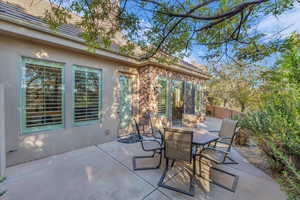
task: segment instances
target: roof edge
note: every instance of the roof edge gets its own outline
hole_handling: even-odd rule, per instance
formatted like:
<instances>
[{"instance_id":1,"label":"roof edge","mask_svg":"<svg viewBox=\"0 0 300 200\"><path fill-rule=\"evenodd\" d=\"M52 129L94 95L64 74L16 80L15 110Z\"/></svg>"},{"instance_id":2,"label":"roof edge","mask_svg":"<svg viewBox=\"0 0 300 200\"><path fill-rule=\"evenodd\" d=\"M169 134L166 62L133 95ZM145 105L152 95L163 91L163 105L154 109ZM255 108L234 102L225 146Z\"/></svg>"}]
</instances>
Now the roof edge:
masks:
<instances>
[{"instance_id":1,"label":"roof edge","mask_svg":"<svg viewBox=\"0 0 300 200\"><path fill-rule=\"evenodd\" d=\"M97 48L95 53L87 52L87 46L84 40L80 38L68 35L63 33L52 31L48 28L31 23L2 15L0 15L0 20L33 30L44 34L48 34L55 37L65 40L78 43L86 47L85 49L80 49L92 55L97 55L102 57L106 57L107 59L116 60L128 64L133 65L133 67L140 67L145 66L150 64L153 65L184 73L187 73L187 69L189 72L188 74L203 78L204 79L209 79L212 77L210 74L206 73L199 69L199 70L195 69L179 63L168 65L152 61L147 61L141 62L138 57L127 55L111 50L103 48ZM21 36L26 38L30 37L33 39L37 39L41 40L40 38L36 38L32 35L30 36L26 35L20 31L20 33L16 29L13 33ZM0 25L0 30L8 32L12 32L11 30L7 30L1 29L1 23ZM53 43L53 41L45 40L46 42ZM66 46L61 44L57 44L55 45ZM75 48L70 46L69 46L69 48Z\"/></svg>"}]
</instances>

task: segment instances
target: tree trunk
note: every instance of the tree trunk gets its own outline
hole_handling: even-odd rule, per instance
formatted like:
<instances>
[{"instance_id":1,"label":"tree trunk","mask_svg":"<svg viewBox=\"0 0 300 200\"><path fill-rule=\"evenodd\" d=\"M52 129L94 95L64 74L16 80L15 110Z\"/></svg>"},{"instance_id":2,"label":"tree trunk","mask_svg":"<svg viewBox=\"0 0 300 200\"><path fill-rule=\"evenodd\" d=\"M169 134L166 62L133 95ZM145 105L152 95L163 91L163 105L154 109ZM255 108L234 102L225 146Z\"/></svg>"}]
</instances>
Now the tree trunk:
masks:
<instances>
[{"instance_id":1,"label":"tree trunk","mask_svg":"<svg viewBox=\"0 0 300 200\"><path fill-rule=\"evenodd\" d=\"M223 107L226 107L228 100L226 99L224 99L223 103Z\"/></svg>"},{"instance_id":2,"label":"tree trunk","mask_svg":"<svg viewBox=\"0 0 300 200\"><path fill-rule=\"evenodd\" d=\"M245 108L245 104L241 104L241 112L244 112Z\"/></svg>"}]
</instances>

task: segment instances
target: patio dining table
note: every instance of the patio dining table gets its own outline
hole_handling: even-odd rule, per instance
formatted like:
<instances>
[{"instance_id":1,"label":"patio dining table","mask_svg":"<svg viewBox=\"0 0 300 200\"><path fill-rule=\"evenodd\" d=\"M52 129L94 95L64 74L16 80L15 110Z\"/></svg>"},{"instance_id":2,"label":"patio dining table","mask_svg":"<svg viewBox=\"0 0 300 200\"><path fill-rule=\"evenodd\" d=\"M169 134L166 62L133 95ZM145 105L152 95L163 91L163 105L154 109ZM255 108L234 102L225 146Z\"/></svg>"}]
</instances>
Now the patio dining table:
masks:
<instances>
[{"instance_id":1,"label":"patio dining table","mask_svg":"<svg viewBox=\"0 0 300 200\"><path fill-rule=\"evenodd\" d=\"M193 131L193 144L197 146L204 146L213 142L217 141L219 138L219 136L215 134L211 133L208 131L204 129L195 128L183 127L171 127L175 129L190 131Z\"/></svg>"}]
</instances>

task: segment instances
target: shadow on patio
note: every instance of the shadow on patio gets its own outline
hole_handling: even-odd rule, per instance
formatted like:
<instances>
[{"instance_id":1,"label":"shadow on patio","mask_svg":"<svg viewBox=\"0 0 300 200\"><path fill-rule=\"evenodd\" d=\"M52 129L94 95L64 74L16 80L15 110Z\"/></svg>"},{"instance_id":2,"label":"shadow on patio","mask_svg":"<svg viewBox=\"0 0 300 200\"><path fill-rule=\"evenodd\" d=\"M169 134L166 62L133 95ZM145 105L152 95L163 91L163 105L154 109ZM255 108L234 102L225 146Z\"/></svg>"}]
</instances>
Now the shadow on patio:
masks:
<instances>
[{"instance_id":1,"label":"shadow on patio","mask_svg":"<svg viewBox=\"0 0 300 200\"><path fill-rule=\"evenodd\" d=\"M139 143L135 144L124 144L116 141L82 149L20 165L8 168L7 173L8 178L4 186L9 190L7 199L12 200L107 200L113 199L116 200L140 200L144 199L149 200L186 199L221 200L251 200L255 199L260 200L264 199L281 200L286 199L285 195L280 189L279 185L270 177L246 161L234 148L231 155L240 165L228 165L224 167L228 171L235 173L240 177L236 192L232 193L221 188L210 184L206 181L198 177L195 186L195 197L189 196L158 187L157 184L163 172L164 166L157 170L137 171L132 171L132 157L135 155L147 155L141 149ZM180 185L181 189L188 185L186 183L187 177L186 166L178 162L167 175L166 182L171 185ZM209 117L206 122L200 125L204 128L218 129L220 125L220 121ZM139 164L145 166L153 164L153 159L140 161ZM211 174L222 181L231 181L215 173ZM206 169L207 173L211 173L211 171Z\"/></svg>"}]
</instances>

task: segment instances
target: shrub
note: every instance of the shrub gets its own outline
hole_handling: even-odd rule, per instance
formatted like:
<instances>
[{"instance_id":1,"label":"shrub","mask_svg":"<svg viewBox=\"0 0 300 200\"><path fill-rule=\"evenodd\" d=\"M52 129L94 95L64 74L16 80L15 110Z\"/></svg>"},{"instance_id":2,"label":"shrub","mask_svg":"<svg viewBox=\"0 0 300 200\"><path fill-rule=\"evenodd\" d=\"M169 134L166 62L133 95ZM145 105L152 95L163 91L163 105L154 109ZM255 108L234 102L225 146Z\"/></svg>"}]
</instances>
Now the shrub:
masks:
<instances>
[{"instance_id":1,"label":"shrub","mask_svg":"<svg viewBox=\"0 0 300 200\"><path fill-rule=\"evenodd\" d=\"M277 93L272 92L261 99L261 104L258 110L250 112L244 118L239 121L240 126L251 131L251 133L258 142L262 150L267 154L271 161L272 167L280 172L282 178L281 181L290 199L299 199L300 195L300 104L299 93L296 89L284 87L279 90L276 87Z\"/></svg>"},{"instance_id":2,"label":"shrub","mask_svg":"<svg viewBox=\"0 0 300 200\"><path fill-rule=\"evenodd\" d=\"M0 183L4 182L6 178L5 177L1 177L0 175ZM6 192L7 191L0 191L0 197L4 195Z\"/></svg>"}]
</instances>

